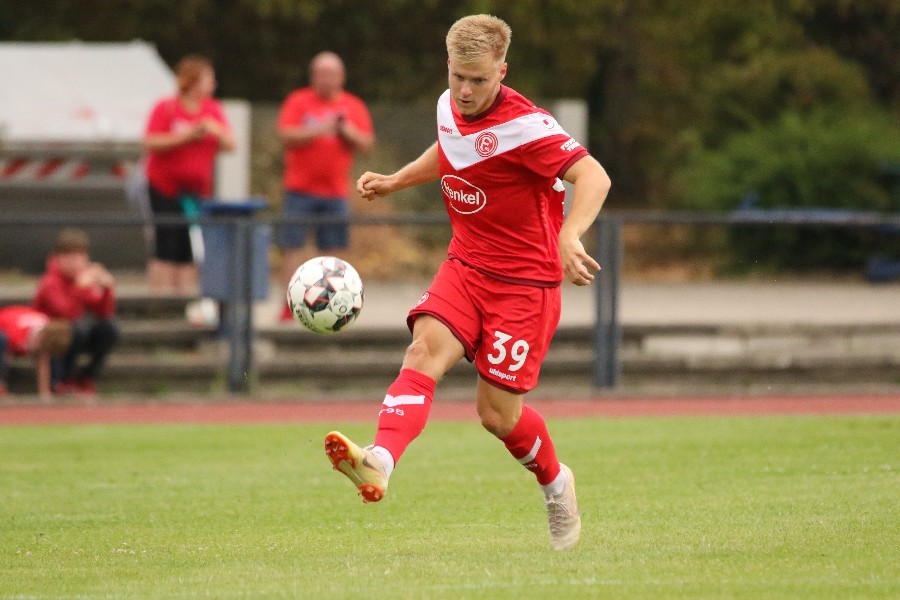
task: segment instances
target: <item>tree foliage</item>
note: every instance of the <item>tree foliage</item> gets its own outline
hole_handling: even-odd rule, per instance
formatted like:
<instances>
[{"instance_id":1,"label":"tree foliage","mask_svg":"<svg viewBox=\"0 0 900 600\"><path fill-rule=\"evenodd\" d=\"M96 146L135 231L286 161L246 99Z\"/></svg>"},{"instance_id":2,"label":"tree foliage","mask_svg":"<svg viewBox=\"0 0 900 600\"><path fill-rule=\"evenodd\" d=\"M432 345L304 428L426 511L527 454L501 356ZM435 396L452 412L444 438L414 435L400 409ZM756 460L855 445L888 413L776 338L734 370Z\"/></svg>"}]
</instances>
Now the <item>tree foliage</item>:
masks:
<instances>
[{"instance_id":1,"label":"tree foliage","mask_svg":"<svg viewBox=\"0 0 900 600\"><path fill-rule=\"evenodd\" d=\"M346 58L349 88L372 102L430 103L446 85L445 33L450 23L467 13L488 12L504 17L514 29L507 82L532 98L579 97L587 99L591 118L590 148L610 171L614 181L613 202L622 207L687 205L727 207L736 194L711 191L717 180L725 187L741 184L720 174L746 164L749 145L776 158L783 149L772 145L804 135L824 134L833 124L843 136L856 126L833 115L844 114L877 137L897 134L896 114L900 108L900 4L894 0L760 0L752 2L727 0L463 0L454 3L437 0L89 0L0 1L0 40L44 41L77 39L92 41L150 40L170 65L192 51L206 54L216 63L221 95L275 103L306 80L307 61L318 51L330 48ZM853 181L839 202L870 202L878 183L871 164L891 159L878 144L847 145L819 145L813 154L826 172L832 164ZM773 177L763 189L781 190L771 197L787 203L807 202L803 190L819 184L800 180L814 175L807 169L783 169L777 177L760 163L760 171ZM853 152L866 167L843 170ZM835 196L824 189L816 201L830 203Z\"/></svg>"},{"instance_id":2,"label":"tree foliage","mask_svg":"<svg viewBox=\"0 0 900 600\"><path fill-rule=\"evenodd\" d=\"M900 164L900 143L885 133L898 128L889 120L852 112L819 110L808 113L793 110L780 113L777 120L757 124L743 132L730 136L720 148L700 151L675 180L692 193L684 202L700 209L737 208L751 196L757 208L835 208L874 211L900 211L900 198L884 178L889 177L888 164Z\"/></svg>"}]
</instances>

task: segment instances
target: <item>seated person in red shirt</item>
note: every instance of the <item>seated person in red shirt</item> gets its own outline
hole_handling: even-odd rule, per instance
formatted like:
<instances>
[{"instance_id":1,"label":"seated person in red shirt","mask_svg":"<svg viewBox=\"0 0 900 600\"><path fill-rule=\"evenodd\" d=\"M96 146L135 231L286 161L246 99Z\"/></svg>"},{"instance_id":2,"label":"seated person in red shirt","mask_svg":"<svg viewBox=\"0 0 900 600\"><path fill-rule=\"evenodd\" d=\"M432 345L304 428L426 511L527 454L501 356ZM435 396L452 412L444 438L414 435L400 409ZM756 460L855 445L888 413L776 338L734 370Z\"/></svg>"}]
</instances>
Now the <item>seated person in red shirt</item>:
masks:
<instances>
[{"instance_id":1,"label":"seated person in red shirt","mask_svg":"<svg viewBox=\"0 0 900 600\"><path fill-rule=\"evenodd\" d=\"M33 355L35 362L38 395L46 399L52 397L50 360L52 356L61 356L67 351L72 339L71 325L65 320L59 319L50 320L45 314L23 305L14 305L0 308L0 395L6 392L5 379L6 370L5 359L6 354L22 356Z\"/></svg>"},{"instance_id":2,"label":"seated person in red shirt","mask_svg":"<svg viewBox=\"0 0 900 600\"><path fill-rule=\"evenodd\" d=\"M31 306L51 318L66 319L71 325L73 339L68 351L59 362L53 360L55 391L95 394L98 374L118 338L118 327L114 320L116 305L113 277L102 264L90 261L88 236L79 229L65 229L59 235L52 254L48 260L46 271L40 280ZM82 366L79 362L80 355L87 355L87 363Z\"/></svg>"}]
</instances>

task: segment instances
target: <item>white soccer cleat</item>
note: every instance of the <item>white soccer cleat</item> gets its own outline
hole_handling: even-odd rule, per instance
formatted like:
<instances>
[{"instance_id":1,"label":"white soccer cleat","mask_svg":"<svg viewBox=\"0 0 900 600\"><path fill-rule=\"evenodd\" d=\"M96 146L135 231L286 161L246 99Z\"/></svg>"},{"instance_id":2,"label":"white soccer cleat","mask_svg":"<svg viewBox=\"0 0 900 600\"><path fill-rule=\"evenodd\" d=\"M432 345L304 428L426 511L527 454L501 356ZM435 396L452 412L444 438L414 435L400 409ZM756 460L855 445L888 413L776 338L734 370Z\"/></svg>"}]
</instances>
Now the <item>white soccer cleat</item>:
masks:
<instances>
[{"instance_id":1,"label":"white soccer cleat","mask_svg":"<svg viewBox=\"0 0 900 600\"><path fill-rule=\"evenodd\" d=\"M347 476L357 488L365 503L380 501L384 496L389 482L380 459L370 452L371 447L361 448L340 432L332 431L325 437L325 447L326 453L334 468Z\"/></svg>"},{"instance_id":2,"label":"white soccer cleat","mask_svg":"<svg viewBox=\"0 0 900 600\"><path fill-rule=\"evenodd\" d=\"M579 540L581 531L581 518L578 510L574 484L575 478L570 468L561 463L561 469L566 473L567 479L565 487L560 494L545 497L545 505L547 510L551 545L556 551L568 550L574 547Z\"/></svg>"}]
</instances>

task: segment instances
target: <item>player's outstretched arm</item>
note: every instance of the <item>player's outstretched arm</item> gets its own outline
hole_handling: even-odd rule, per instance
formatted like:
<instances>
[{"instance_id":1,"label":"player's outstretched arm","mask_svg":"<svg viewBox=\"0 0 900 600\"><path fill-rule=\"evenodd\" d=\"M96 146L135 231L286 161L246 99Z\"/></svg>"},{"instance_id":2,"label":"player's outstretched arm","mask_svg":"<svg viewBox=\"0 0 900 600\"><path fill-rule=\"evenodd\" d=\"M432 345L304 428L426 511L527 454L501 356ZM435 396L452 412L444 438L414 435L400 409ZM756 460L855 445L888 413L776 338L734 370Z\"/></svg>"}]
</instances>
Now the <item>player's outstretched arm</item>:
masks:
<instances>
[{"instance_id":1,"label":"player's outstretched arm","mask_svg":"<svg viewBox=\"0 0 900 600\"><path fill-rule=\"evenodd\" d=\"M585 156L572 165L564 175L564 179L574 185L572 205L560 232L559 245L563 268L567 279L576 285L582 286L590 284L594 277L591 271L599 270L600 266L585 250L580 238L588 229L595 220L606 198L611 185L610 179L602 166L592 156Z\"/></svg>"},{"instance_id":2,"label":"player's outstretched arm","mask_svg":"<svg viewBox=\"0 0 900 600\"><path fill-rule=\"evenodd\" d=\"M364 199L371 200L377 197L383 197L393 192L411 187L435 180L440 176L437 143L435 143L415 160L394 173L389 175L385 175L369 172L364 173L357 181L357 191Z\"/></svg>"}]
</instances>

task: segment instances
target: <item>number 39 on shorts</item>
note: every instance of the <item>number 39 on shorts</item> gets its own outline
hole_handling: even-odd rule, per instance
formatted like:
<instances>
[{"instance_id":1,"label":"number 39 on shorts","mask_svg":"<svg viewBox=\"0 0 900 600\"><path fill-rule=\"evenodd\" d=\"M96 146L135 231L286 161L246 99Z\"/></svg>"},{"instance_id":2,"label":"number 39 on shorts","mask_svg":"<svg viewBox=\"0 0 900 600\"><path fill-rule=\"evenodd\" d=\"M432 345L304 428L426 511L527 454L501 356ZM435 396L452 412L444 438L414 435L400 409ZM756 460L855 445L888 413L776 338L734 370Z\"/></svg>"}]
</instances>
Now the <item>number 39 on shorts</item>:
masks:
<instances>
[{"instance_id":1,"label":"number 39 on shorts","mask_svg":"<svg viewBox=\"0 0 900 600\"><path fill-rule=\"evenodd\" d=\"M494 332L495 340L493 344L494 352L486 356L492 365L500 365L509 357L512 361L507 371L517 371L524 365L529 349L529 344L524 340L518 340L512 341L512 336L498 330Z\"/></svg>"}]
</instances>

